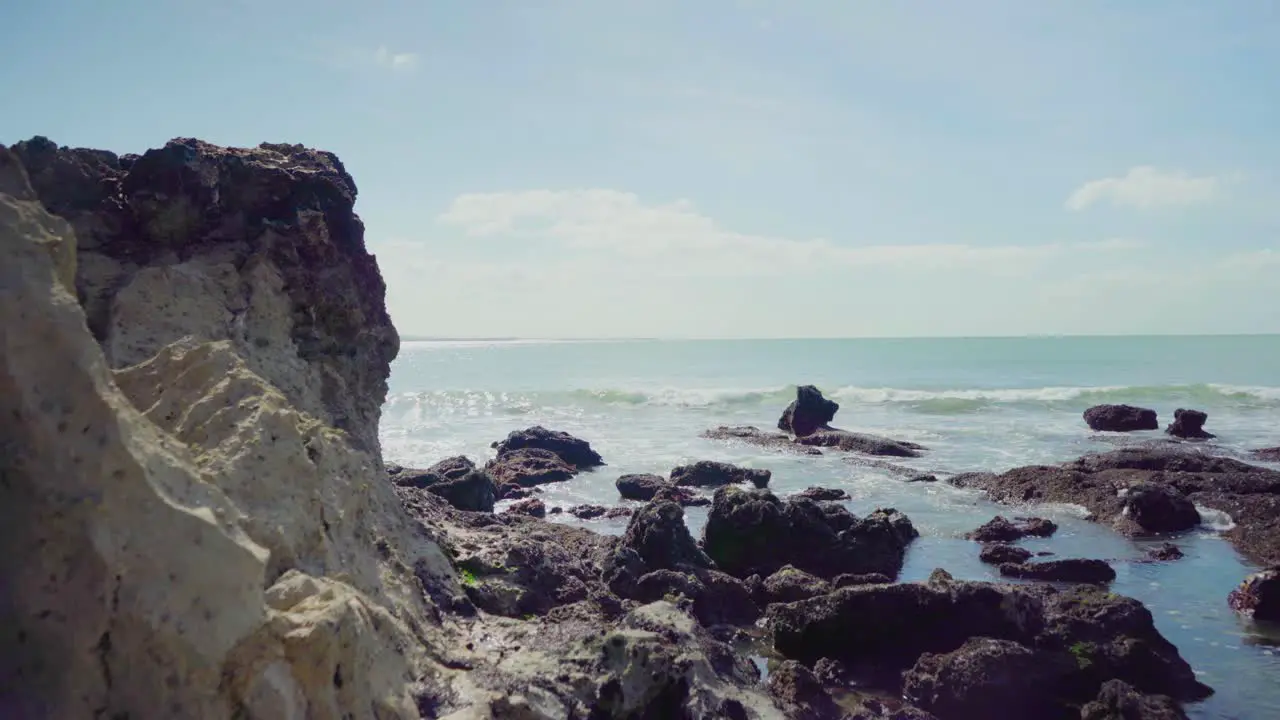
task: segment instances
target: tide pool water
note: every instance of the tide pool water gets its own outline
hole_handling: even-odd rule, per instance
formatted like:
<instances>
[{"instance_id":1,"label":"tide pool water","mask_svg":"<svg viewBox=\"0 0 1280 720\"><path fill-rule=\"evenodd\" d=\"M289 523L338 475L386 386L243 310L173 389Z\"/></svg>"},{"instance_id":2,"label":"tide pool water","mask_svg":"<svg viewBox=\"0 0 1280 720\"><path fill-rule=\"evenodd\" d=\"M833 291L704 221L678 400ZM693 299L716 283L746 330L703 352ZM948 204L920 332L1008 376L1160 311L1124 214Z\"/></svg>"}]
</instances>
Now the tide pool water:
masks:
<instances>
[{"instance_id":1,"label":"tide pool water","mask_svg":"<svg viewBox=\"0 0 1280 720\"><path fill-rule=\"evenodd\" d=\"M909 550L903 580L923 579L937 566L968 579L996 579L995 569L978 562L978 546L962 536L1004 509L974 493L941 484L908 483L880 469L856 466L834 451L819 457L778 454L761 448L702 439L698 434L716 425L754 425L771 430L799 383L814 383L841 406L834 425L917 442L930 448L923 457L900 462L923 471L1002 470L1025 464L1061 462L1114 447L1117 437L1089 432L1080 414L1093 404L1125 402L1155 408L1166 425L1180 406L1204 409L1225 453L1280 445L1280 336L1226 336L1218 337L1160 337L722 341L625 341L405 342L394 364L381 429L384 454L391 461L420 468L450 455L466 454L481 463L494 454L489 445L513 430L539 424L585 438L604 456L608 466L544 488L547 505L619 504L614 479L627 472L667 473L674 466L704 458L773 470L771 489L782 495L815 485L841 487L851 493L850 509L859 515L877 507L894 507L908 514L922 536ZM1203 528L1174 540L1188 556L1173 563L1138 563L1147 547L1082 519L1080 507L1039 507L1062 527L1054 537L1025 544L1066 556L1111 559L1119 575L1111 589L1146 602L1162 630L1217 694L1189 709L1194 718L1276 718L1280 707L1280 631L1240 620L1226 607L1225 596L1252 568L1217 534L1227 519L1208 515ZM685 518L696 534L705 521L705 509L689 508ZM626 521L584 522L602 532L621 532ZM1158 431L1130 436L1161 437ZM568 515L554 521L579 522Z\"/></svg>"}]
</instances>

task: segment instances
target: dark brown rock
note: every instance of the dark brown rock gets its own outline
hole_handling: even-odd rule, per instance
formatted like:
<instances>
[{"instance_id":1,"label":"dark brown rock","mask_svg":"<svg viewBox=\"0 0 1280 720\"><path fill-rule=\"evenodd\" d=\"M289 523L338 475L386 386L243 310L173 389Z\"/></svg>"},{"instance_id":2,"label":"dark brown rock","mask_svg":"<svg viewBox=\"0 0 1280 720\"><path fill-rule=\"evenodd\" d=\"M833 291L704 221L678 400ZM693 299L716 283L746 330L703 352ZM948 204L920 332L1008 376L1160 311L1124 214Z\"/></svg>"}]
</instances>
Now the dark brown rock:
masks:
<instances>
[{"instance_id":1,"label":"dark brown rock","mask_svg":"<svg viewBox=\"0 0 1280 720\"><path fill-rule=\"evenodd\" d=\"M1068 678L1078 670L1067 654L1033 650L1012 641L978 637L969 639L960 648L944 654L924 653L904 676L903 694L908 701L946 720L955 718L1064 718L1062 698Z\"/></svg>"},{"instance_id":2,"label":"dark brown rock","mask_svg":"<svg viewBox=\"0 0 1280 720\"><path fill-rule=\"evenodd\" d=\"M1155 561L1171 561L1183 558L1185 553L1176 545L1167 542L1146 551L1148 558Z\"/></svg>"},{"instance_id":3,"label":"dark brown rock","mask_svg":"<svg viewBox=\"0 0 1280 720\"><path fill-rule=\"evenodd\" d=\"M654 503L665 502L674 502L684 507L705 506L711 505L711 499L697 495L685 488L668 485L658 490L650 501Z\"/></svg>"},{"instance_id":4,"label":"dark brown rock","mask_svg":"<svg viewBox=\"0 0 1280 720\"><path fill-rule=\"evenodd\" d=\"M621 498L642 501L652 500L655 494L661 489L670 485L662 476L651 474L629 474L619 477L615 483Z\"/></svg>"},{"instance_id":5,"label":"dark brown rock","mask_svg":"<svg viewBox=\"0 0 1280 720\"><path fill-rule=\"evenodd\" d=\"M1184 439L1213 439L1214 435L1203 430L1203 426L1207 420L1207 414L1202 411L1189 409L1176 409L1175 414L1175 420L1166 429L1167 434Z\"/></svg>"},{"instance_id":6,"label":"dark brown rock","mask_svg":"<svg viewBox=\"0 0 1280 720\"><path fill-rule=\"evenodd\" d=\"M604 465L601 456L591 448L589 443L564 432L550 430L541 426L536 426L512 432L504 440L492 443L492 447L496 449L499 459L509 453L524 449L538 449L551 452L576 470L585 470Z\"/></svg>"},{"instance_id":7,"label":"dark brown rock","mask_svg":"<svg viewBox=\"0 0 1280 720\"><path fill-rule=\"evenodd\" d=\"M995 543L983 546L979 556L981 562L999 565L1007 563L1024 563L1034 555L1029 550L1004 543Z\"/></svg>"},{"instance_id":8,"label":"dark brown rock","mask_svg":"<svg viewBox=\"0 0 1280 720\"><path fill-rule=\"evenodd\" d=\"M789 434L765 432L754 426L719 426L702 433L702 437L709 439L734 442L762 447L783 452L810 455L822 455L821 449L798 444Z\"/></svg>"},{"instance_id":9,"label":"dark brown rock","mask_svg":"<svg viewBox=\"0 0 1280 720\"><path fill-rule=\"evenodd\" d=\"M544 518L546 514L546 507L542 500L535 498L530 498L516 501L506 508L505 513L525 515L535 518Z\"/></svg>"},{"instance_id":10,"label":"dark brown rock","mask_svg":"<svg viewBox=\"0 0 1280 720\"><path fill-rule=\"evenodd\" d=\"M1266 462L1273 462L1280 463L1280 447L1258 449L1251 451L1251 455L1258 460Z\"/></svg>"},{"instance_id":11,"label":"dark brown rock","mask_svg":"<svg viewBox=\"0 0 1280 720\"><path fill-rule=\"evenodd\" d=\"M1007 577L1031 580L1105 584L1115 579L1116 575L1114 569L1105 561L1093 559L1064 559L1034 563L1007 563L999 565L1000 575Z\"/></svg>"},{"instance_id":12,"label":"dark brown rock","mask_svg":"<svg viewBox=\"0 0 1280 720\"><path fill-rule=\"evenodd\" d=\"M515 485L526 488L548 483L564 481L572 478L577 473L576 469L550 450L534 448L524 448L516 450L511 450L488 462L485 467L485 471L499 487L506 485Z\"/></svg>"},{"instance_id":13,"label":"dark brown rock","mask_svg":"<svg viewBox=\"0 0 1280 720\"><path fill-rule=\"evenodd\" d=\"M1200 524L1201 518L1193 503L1184 496L1174 490L1151 483L1139 483L1128 488L1122 503L1129 519L1135 522L1146 531L1154 533L1163 533L1176 532L1190 529Z\"/></svg>"},{"instance_id":14,"label":"dark brown rock","mask_svg":"<svg viewBox=\"0 0 1280 720\"><path fill-rule=\"evenodd\" d=\"M703 460L689 465L679 466L672 470L670 475L672 484L682 487L719 487L732 484L749 482L757 488L766 488L771 477L771 470L744 468L721 462Z\"/></svg>"},{"instance_id":15,"label":"dark brown rock","mask_svg":"<svg viewBox=\"0 0 1280 720\"><path fill-rule=\"evenodd\" d=\"M822 720L841 717L840 709L812 672L801 664L791 660L783 662L770 673L768 684L769 693L775 698L786 713L787 717L793 720Z\"/></svg>"},{"instance_id":16,"label":"dark brown rock","mask_svg":"<svg viewBox=\"0 0 1280 720\"><path fill-rule=\"evenodd\" d=\"M1092 430L1099 431L1127 432L1159 429L1157 414L1154 410L1126 405L1113 405L1105 404L1091 407L1083 413L1084 420Z\"/></svg>"},{"instance_id":17,"label":"dark brown rock","mask_svg":"<svg viewBox=\"0 0 1280 720\"><path fill-rule=\"evenodd\" d=\"M802 570L787 565L763 580L762 587L765 603L788 602L805 599L831 591L832 587L830 583Z\"/></svg>"},{"instance_id":18,"label":"dark brown rock","mask_svg":"<svg viewBox=\"0 0 1280 720\"><path fill-rule=\"evenodd\" d=\"M724 571L738 577L758 574L765 578L788 564L823 578L830 578L843 573L857 574L878 572L893 577L901 568L906 547L918 534L903 514L890 509L878 510L858 519L837 503L816 503L806 498L793 497L784 502L768 491L746 491L730 486L716 491L703 536L703 544L707 552Z\"/></svg>"},{"instance_id":19,"label":"dark brown rock","mask_svg":"<svg viewBox=\"0 0 1280 720\"><path fill-rule=\"evenodd\" d=\"M1012 521L1001 516L997 516L990 521L979 527L967 536L971 539L980 542L1012 542L1029 536L1038 537L1048 537L1055 533L1057 529L1056 524L1046 519L1040 518L1016 518Z\"/></svg>"},{"instance_id":20,"label":"dark brown rock","mask_svg":"<svg viewBox=\"0 0 1280 720\"><path fill-rule=\"evenodd\" d=\"M1080 720L1187 720L1187 716L1177 701L1166 695L1145 695L1140 693L1130 685L1120 680L1109 680L1103 684L1096 699L1083 706L1080 712Z\"/></svg>"},{"instance_id":21,"label":"dark brown rock","mask_svg":"<svg viewBox=\"0 0 1280 720\"><path fill-rule=\"evenodd\" d=\"M597 505L581 505L568 508L568 513L580 519L592 519L605 516L609 509L603 506Z\"/></svg>"},{"instance_id":22,"label":"dark brown rock","mask_svg":"<svg viewBox=\"0 0 1280 720\"><path fill-rule=\"evenodd\" d=\"M492 513L497 495L493 480L486 474L476 470L474 463L466 457L459 456L445 459L424 470L406 468L396 465L387 465L388 476L394 484L400 487L425 490L444 498L453 506L461 510Z\"/></svg>"},{"instance_id":23,"label":"dark brown rock","mask_svg":"<svg viewBox=\"0 0 1280 720\"><path fill-rule=\"evenodd\" d=\"M798 386L796 399L785 409L778 423L778 429L792 434L798 437L805 437L820 429L826 428L834 417L839 408L838 403L825 398L815 386L809 385Z\"/></svg>"},{"instance_id":24,"label":"dark brown rock","mask_svg":"<svg viewBox=\"0 0 1280 720\"><path fill-rule=\"evenodd\" d=\"M797 497L804 497L818 502L837 501L841 501L850 499L849 495L844 489L834 488L811 487L794 494Z\"/></svg>"},{"instance_id":25,"label":"dark brown rock","mask_svg":"<svg viewBox=\"0 0 1280 720\"><path fill-rule=\"evenodd\" d=\"M837 575L832 581L832 585L836 588L855 586L860 585L883 584L887 584L892 582L892 578L881 573L847 574Z\"/></svg>"},{"instance_id":26,"label":"dark brown rock","mask_svg":"<svg viewBox=\"0 0 1280 720\"><path fill-rule=\"evenodd\" d=\"M1236 589L1232 590L1228 597L1228 604L1233 610L1256 620L1275 622L1280 622L1280 568L1271 568L1248 576Z\"/></svg>"},{"instance_id":27,"label":"dark brown rock","mask_svg":"<svg viewBox=\"0 0 1280 720\"><path fill-rule=\"evenodd\" d=\"M867 455L901 457L919 457L924 447L915 443L896 440L879 436L831 428L825 428L799 438L795 442L811 446L835 448L843 451L862 453Z\"/></svg>"}]
</instances>

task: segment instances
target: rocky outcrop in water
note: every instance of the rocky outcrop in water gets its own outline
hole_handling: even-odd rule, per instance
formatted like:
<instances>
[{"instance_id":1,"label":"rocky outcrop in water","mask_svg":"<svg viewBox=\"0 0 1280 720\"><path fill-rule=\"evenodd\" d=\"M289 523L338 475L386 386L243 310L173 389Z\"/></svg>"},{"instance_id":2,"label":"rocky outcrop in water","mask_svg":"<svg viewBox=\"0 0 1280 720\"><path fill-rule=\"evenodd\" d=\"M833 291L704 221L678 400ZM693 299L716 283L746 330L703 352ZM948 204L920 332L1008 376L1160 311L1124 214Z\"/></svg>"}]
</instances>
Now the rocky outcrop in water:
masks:
<instances>
[{"instance_id":1,"label":"rocky outcrop in water","mask_svg":"<svg viewBox=\"0 0 1280 720\"><path fill-rule=\"evenodd\" d=\"M1103 584L1111 582L1116 576L1114 569L1105 561L1093 559L1063 559L1036 563L1024 562L1000 564L999 569L1001 576L1029 580Z\"/></svg>"},{"instance_id":2,"label":"rocky outcrop in water","mask_svg":"<svg viewBox=\"0 0 1280 720\"><path fill-rule=\"evenodd\" d=\"M1266 448L1254 450L1250 453L1254 458L1266 462L1280 462L1280 447Z\"/></svg>"},{"instance_id":3,"label":"rocky outcrop in water","mask_svg":"<svg viewBox=\"0 0 1280 720\"><path fill-rule=\"evenodd\" d=\"M672 484L679 487L712 488L735 484L750 483L757 488L763 488L767 486L772 475L771 471L763 469L744 468L721 462L704 460L674 468L670 474Z\"/></svg>"},{"instance_id":4,"label":"rocky outcrop in water","mask_svg":"<svg viewBox=\"0 0 1280 720\"><path fill-rule=\"evenodd\" d=\"M1027 537L1051 537L1057 530L1057 525L1051 521L1043 518L1027 517L1016 517L1012 521L1002 516L997 516L968 534L969 539L985 543L998 542L1003 543L1012 542Z\"/></svg>"},{"instance_id":5,"label":"rocky outcrop in water","mask_svg":"<svg viewBox=\"0 0 1280 720\"><path fill-rule=\"evenodd\" d=\"M818 455L823 454L820 449L799 444L787 433L765 432L754 426L719 426L702 433L702 437L710 439L735 442L762 447L783 452L799 454Z\"/></svg>"},{"instance_id":6,"label":"rocky outcrop in water","mask_svg":"<svg viewBox=\"0 0 1280 720\"><path fill-rule=\"evenodd\" d=\"M824 397L816 387L811 385L797 386L796 399L791 402L784 411L777 424L779 430L793 435L798 438L807 436L819 430L828 428L839 408L839 404Z\"/></svg>"},{"instance_id":7,"label":"rocky outcrop in water","mask_svg":"<svg viewBox=\"0 0 1280 720\"><path fill-rule=\"evenodd\" d=\"M530 488L549 483L562 482L573 478L578 472L576 468L563 460L560 456L549 450L537 448L523 448L509 451L486 463L484 471L492 480L496 487L496 494L499 499L508 499L522 496L518 489Z\"/></svg>"},{"instance_id":8,"label":"rocky outcrop in water","mask_svg":"<svg viewBox=\"0 0 1280 720\"><path fill-rule=\"evenodd\" d=\"M984 563L1000 565L1007 563L1022 563L1031 559L1033 553L1026 549L1000 542L984 545L979 556L980 561Z\"/></svg>"},{"instance_id":9,"label":"rocky outcrop in water","mask_svg":"<svg viewBox=\"0 0 1280 720\"><path fill-rule=\"evenodd\" d=\"M1105 453L1089 455L1061 465L1020 467L1001 474L969 473L948 478L952 484L981 489L996 501L1019 505L1040 502L1072 503L1086 507L1094 520L1108 524L1126 535L1141 536L1190 529L1200 518L1199 506L1227 513L1236 525L1223 533L1243 554L1260 563L1280 563L1280 472L1229 458L1212 456L1191 445L1124 448Z\"/></svg>"},{"instance_id":10,"label":"rocky outcrop in water","mask_svg":"<svg viewBox=\"0 0 1280 720\"><path fill-rule=\"evenodd\" d=\"M1175 420L1166 429L1167 434L1176 437L1186 439L1211 439L1216 436L1202 429L1208 417L1204 411L1188 409L1176 409L1175 414Z\"/></svg>"},{"instance_id":11,"label":"rocky outcrop in water","mask_svg":"<svg viewBox=\"0 0 1280 720\"><path fill-rule=\"evenodd\" d=\"M1120 404L1105 404L1091 407L1083 412L1083 418L1090 429L1097 431L1128 432L1159 429L1158 417L1155 410Z\"/></svg>"},{"instance_id":12,"label":"rocky outcrop in water","mask_svg":"<svg viewBox=\"0 0 1280 720\"><path fill-rule=\"evenodd\" d=\"M660 476L652 474L629 474L619 477L615 483L621 497L625 499L644 501L652 500L655 494L664 487L670 484Z\"/></svg>"},{"instance_id":13,"label":"rocky outcrop in water","mask_svg":"<svg viewBox=\"0 0 1280 720\"><path fill-rule=\"evenodd\" d=\"M732 575L742 578L757 574L764 578L789 565L823 578L833 578L840 574L880 573L894 578L900 571L907 546L918 535L908 518L892 509L879 509L859 519L838 503L817 503L804 497L793 497L783 501L767 491L746 491L731 486L717 489L703 534L703 547L720 568Z\"/></svg>"},{"instance_id":14,"label":"rocky outcrop in water","mask_svg":"<svg viewBox=\"0 0 1280 720\"><path fill-rule=\"evenodd\" d=\"M856 452L869 455L911 458L920 456L924 447L915 443L890 439L879 436L836 429L823 429L802 437L797 438L796 442L805 445L838 449L847 452Z\"/></svg>"},{"instance_id":15,"label":"rocky outcrop in water","mask_svg":"<svg viewBox=\"0 0 1280 720\"><path fill-rule=\"evenodd\" d=\"M514 431L503 440L492 443L492 447L497 450L497 457L499 461L509 454L523 450L538 450L552 453L575 470L586 470L605 465L599 454L591 448L588 442L561 431L553 431L540 426L535 426L524 430Z\"/></svg>"},{"instance_id":16,"label":"rocky outcrop in water","mask_svg":"<svg viewBox=\"0 0 1280 720\"><path fill-rule=\"evenodd\" d=\"M1280 623L1280 568L1271 568L1250 575L1235 589L1228 595L1228 604L1234 610L1253 619Z\"/></svg>"}]
</instances>

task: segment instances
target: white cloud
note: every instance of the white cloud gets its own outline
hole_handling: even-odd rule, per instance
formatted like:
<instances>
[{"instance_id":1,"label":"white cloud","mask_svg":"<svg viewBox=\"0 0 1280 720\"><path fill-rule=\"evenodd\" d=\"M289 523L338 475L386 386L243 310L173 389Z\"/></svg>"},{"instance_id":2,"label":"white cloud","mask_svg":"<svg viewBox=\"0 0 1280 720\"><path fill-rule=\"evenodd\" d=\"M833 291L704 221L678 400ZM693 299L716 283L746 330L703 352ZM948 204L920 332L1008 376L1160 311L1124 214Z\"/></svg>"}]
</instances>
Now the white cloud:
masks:
<instances>
[{"instance_id":1,"label":"white cloud","mask_svg":"<svg viewBox=\"0 0 1280 720\"><path fill-rule=\"evenodd\" d=\"M1102 202L1109 202L1114 205L1148 209L1160 206L1193 204L1206 202L1215 198L1221 190L1222 179L1214 176L1195 177L1181 170L1163 171L1151 166L1137 166L1130 169L1124 176L1103 178L1084 183L1069 196L1065 204L1068 209L1078 211Z\"/></svg>"},{"instance_id":2,"label":"white cloud","mask_svg":"<svg viewBox=\"0 0 1280 720\"><path fill-rule=\"evenodd\" d=\"M805 270L813 271L886 267L953 268L992 273L1016 272L1066 253L1127 251L1142 244L1123 239L1089 243L1052 243L1033 245L981 245L946 243L845 245L822 239L793 239L743 233L724 228L683 200L662 204L645 204L634 194L600 189L564 191L539 190L462 195L437 220L476 238L507 237L554 243L563 251L594 255L644 265L649 272L665 275L758 276Z\"/></svg>"},{"instance_id":3,"label":"white cloud","mask_svg":"<svg viewBox=\"0 0 1280 720\"><path fill-rule=\"evenodd\" d=\"M407 52L393 52L385 46L381 46L375 51L373 59L378 66L394 71L404 72L415 69L419 58L415 53Z\"/></svg>"}]
</instances>

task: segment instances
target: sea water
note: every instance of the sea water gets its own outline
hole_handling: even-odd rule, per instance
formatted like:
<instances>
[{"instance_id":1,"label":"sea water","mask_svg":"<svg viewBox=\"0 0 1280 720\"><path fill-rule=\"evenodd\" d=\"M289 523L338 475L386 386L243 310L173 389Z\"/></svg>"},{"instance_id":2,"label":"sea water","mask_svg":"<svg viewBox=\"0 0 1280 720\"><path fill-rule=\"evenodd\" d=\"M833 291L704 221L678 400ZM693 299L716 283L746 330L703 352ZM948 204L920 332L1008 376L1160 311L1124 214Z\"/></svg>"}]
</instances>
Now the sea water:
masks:
<instances>
[{"instance_id":1,"label":"sea water","mask_svg":"<svg viewBox=\"0 0 1280 720\"><path fill-rule=\"evenodd\" d=\"M1280 336L1088 337L730 341L607 341L405 342L394 364L380 434L388 461L419 467L462 453L481 463L494 454L489 445L513 430L539 424L587 439L609 465L543 489L546 505L620 504L613 480L623 473L667 473L675 466L704 458L773 470L771 489L782 495L814 485L845 488L853 513L889 506L906 512L922 535L910 548L902 580L920 580L938 566L963 579L996 579L994 568L978 562L978 547L962 535L1006 509L945 483L909 483L883 470L850 464L840 452L803 457L698 437L717 425L752 425L771 430L799 384L814 384L840 404L835 426L918 442L930 450L900 463L927 472L998 471L1025 464L1060 462L1115 447L1120 437L1088 431L1080 414L1098 403L1130 403L1156 409L1165 425L1179 406L1204 410L1223 453L1280 445ZM1140 563L1148 543L1131 541L1086 520L1077 506L1042 506L1035 511L1062 526L1053 538L1023 543L1033 550L1050 550L1058 556L1110 559L1119 574L1111 589L1142 600L1161 629L1217 695L1189 708L1193 718L1278 718L1280 708L1280 631L1241 620L1226 606L1226 595L1253 567L1217 536L1226 519L1209 517L1205 526L1173 539L1188 556L1169 563ZM626 520L580 521L562 514L551 521L579 523L610 534L623 531ZM690 508L685 517L696 535L705 521L706 509ZM1157 430L1132 437L1161 437Z\"/></svg>"}]
</instances>

